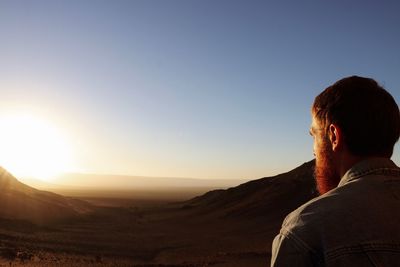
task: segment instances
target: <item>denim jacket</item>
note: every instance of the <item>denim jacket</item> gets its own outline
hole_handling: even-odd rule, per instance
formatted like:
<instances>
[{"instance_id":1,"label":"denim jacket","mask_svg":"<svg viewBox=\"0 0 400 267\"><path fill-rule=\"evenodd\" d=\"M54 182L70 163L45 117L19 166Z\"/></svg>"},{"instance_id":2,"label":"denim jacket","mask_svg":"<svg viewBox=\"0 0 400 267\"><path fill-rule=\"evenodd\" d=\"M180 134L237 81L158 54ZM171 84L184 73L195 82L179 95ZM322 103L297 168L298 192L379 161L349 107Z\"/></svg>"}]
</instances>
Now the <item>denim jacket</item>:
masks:
<instances>
[{"instance_id":1,"label":"denim jacket","mask_svg":"<svg viewBox=\"0 0 400 267\"><path fill-rule=\"evenodd\" d=\"M293 267L300 266L400 266L400 169L391 160L382 158L375 158L360 162L347 171L336 188L306 203L291 213L285 218L280 232L273 240L271 266L284 266Z\"/></svg>"}]
</instances>

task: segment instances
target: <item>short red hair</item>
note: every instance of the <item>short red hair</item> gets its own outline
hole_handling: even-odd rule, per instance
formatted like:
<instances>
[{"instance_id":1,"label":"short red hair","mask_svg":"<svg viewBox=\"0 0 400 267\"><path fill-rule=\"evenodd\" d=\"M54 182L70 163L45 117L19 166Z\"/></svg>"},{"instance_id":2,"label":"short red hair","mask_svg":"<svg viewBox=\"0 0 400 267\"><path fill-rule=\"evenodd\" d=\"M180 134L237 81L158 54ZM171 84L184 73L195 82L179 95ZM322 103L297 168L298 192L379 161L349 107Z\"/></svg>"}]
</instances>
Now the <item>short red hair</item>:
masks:
<instances>
[{"instance_id":1,"label":"short red hair","mask_svg":"<svg viewBox=\"0 0 400 267\"><path fill-rule=\"evenodd\" d=\"M392 157L394 145L398 141L400 133L400 114L398 106L392 96L381 86L374 79L355 76L351 76L340 80L327 88L320 94L316 97L312 108L312 112L315 117L323 126L327 134L329 125L333 123L338 125L342 129L344 137L344 141L351 153L358 156L375 156Z\"/></svg>"}]
</instances>

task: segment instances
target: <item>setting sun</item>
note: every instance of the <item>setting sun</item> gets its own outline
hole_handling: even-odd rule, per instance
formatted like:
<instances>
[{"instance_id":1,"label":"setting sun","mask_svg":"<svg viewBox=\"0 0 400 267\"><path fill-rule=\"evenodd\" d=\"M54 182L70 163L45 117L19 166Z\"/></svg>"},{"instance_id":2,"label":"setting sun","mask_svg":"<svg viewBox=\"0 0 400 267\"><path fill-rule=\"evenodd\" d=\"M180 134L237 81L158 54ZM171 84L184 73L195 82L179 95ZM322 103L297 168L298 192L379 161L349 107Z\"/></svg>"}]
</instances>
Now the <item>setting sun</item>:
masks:
<instances>
[{"instance_id":1,"label":"setting sun","mask_svg":"<svg viewBox=\"0 0 400 267\"><path fill-rule=\"evenodd\" d=\"M0 116L0 123L1 127L0 138L0 165L4 167L18 177L26 177L49 181L53 180L56 175L69 169L71 165L71 152L66 140L62 133L53 125L50 122L28 114L14 114L10 115Z\"/></svg>"}]
</instances>

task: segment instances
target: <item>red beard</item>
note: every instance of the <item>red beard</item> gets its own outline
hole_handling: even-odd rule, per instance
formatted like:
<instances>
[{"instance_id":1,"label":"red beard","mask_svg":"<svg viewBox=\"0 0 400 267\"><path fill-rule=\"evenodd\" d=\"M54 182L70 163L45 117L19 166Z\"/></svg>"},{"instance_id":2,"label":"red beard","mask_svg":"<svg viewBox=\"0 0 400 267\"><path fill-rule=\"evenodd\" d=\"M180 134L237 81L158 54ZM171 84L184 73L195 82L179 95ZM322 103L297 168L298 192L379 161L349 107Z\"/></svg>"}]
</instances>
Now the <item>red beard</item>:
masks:
<instances>
[{"instance_id":1,"label":"red beard","mask_svg":"<svg viewBox=\"0 0 400 267\"><path fill-rule=\"evenodd\" d=\"M317 189L320 194L321 195L337 187L340 181L340 176L337 172L333 167L333 157L329 139L325 139L319 152L316 158L316 162L315 171L314 175L316 180L317 185Z\"/></svg>"}]
</instances>

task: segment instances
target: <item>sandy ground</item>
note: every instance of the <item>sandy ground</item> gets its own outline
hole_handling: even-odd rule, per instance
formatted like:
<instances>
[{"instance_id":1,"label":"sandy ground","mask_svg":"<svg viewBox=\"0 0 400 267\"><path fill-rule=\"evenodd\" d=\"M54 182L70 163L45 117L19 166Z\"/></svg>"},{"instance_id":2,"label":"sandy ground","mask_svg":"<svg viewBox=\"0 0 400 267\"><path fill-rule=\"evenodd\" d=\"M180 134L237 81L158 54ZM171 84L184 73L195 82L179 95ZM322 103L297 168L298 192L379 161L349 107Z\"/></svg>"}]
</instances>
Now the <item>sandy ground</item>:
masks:
<instances>
[{"instance_id":1,"label":"sandy ground","mask_svg":"<svg viewBox=\"0 0 400 267\"><path fill-rule=\"evenodd\" d=\"M171 266L213 266L217 267L268 266L270 241L275 233L276 227L269 227L267 222L263 219L257 220L241 220L224 218L223 214L205 214L198 210L184 209L181 205L164 203L154 200L148 203L123 200L112 198L99 199L95 198L92 203L103 204L93 214L72 221L43 226L39 226L5 220L0 223L0 266L136 266L140 267Z\"/></svg>"}]
</instances>

